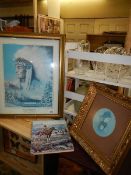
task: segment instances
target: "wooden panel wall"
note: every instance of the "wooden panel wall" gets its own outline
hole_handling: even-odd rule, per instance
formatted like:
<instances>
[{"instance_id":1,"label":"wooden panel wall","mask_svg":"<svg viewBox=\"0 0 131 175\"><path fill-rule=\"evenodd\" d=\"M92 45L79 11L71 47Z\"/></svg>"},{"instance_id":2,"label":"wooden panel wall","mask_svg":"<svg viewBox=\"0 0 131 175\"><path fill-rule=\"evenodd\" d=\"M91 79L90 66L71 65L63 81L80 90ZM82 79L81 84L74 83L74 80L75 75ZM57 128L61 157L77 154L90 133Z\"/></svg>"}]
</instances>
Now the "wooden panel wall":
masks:
<instances>
[{"instance_id":1,"label":"wooden panel wall","mask_svg":"<svg viewBox=\"0 0 131 175\"><path fill-rule=\"evenodd\" d=\"M89 34L101 34L106 31L106 32L110 31L114 31L127 32L128 28L128 18L116 18L112 19L106 18L108 19L64 19L64 28L67 40L73 40L77 41L79 40L86 39L86 35Z\"/></svg>"}]
</instances>

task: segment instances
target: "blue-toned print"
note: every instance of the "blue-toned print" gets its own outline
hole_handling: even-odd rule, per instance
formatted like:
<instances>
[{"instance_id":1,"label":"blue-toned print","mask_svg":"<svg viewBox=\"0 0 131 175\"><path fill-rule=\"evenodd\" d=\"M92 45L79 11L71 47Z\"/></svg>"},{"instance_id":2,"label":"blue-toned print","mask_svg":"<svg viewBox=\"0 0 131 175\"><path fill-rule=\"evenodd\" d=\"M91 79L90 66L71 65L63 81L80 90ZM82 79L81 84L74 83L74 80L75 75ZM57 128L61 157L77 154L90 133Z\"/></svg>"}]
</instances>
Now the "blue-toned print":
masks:
<instances>
[{"instance_id":1,"label":"blue-toned print","mask_svg":"<svg viewBox=\"0 0 131 175\"><path fill-rule=\"evenodd\" d=\"M115 128L116 124L116 118L113 112L109 109L105 108L102 108L98 110L95 114L93 118L93 128L96 134L101 137L106 137L112 134Z\"/></svg>"},{"instance_id":2,"label":"blue-toned print","mask_svg":"<svg viewBox=\"0 0 131 175\"><path fill-rule=\"evenodd\" d=\"M51 46L41 46L25 45L9 44L5 44L3 45L4 65L4 72L5 94L5 106L8 107L14 106L29 107L52 107L52 101L53 91L52 87L53 81L52 83L53 71L51 65L53 61L53 47Z\"/></svg>"}]
</instances>

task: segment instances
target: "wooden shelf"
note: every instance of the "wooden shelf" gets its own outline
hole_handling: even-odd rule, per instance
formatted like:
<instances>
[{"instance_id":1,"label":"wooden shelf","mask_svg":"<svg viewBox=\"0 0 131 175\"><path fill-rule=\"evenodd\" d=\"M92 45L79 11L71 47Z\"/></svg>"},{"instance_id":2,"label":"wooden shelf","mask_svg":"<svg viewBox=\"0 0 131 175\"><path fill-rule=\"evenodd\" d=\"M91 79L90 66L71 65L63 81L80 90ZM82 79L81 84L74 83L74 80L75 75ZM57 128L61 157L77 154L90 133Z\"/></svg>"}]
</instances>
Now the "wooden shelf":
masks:
<instances>
[{"instance_id":1,"label":"wooden shelf","mask_svg":"<svg viewBox=\"0 0 131 175\"><path fill-rule=\"evenodd\" d=\"M126 74L121 77L120 76L120 66L122 65L126 65L131 66L131 56L114 54L107 54L91 52L86 52L78 51L77 48L78 43L76 43L68 42L66 46L66 51L65 56L66 54L65 69L65 88L66 90L67 84L67 79L73 78L75 81L75 89L80 86L80 81L83 80L89 82L96 82L104 84L116 86L122 89L123 91L123 88L131 88L131 75ZM74 100L80 102L82 102L84 98L84 95L79 94L75 92L65 90L64 94L65 99L69 99L71 100L64 104L64 110L65 114L74 116L74 118L77 114L74 107ZM95 66L97 62L104 63L107 65L107 63L111 63L119 66L119 70L117 75L115 77L111 75L112 76L107 75L107 67L103 70L101 72L97 70ZM81 60L92 61L92 63L96 63L94 65L94 70L84 69L82 67L83 65L79 67L80 63ZM72 64L72 68L73 69L69 70L69 60L74 60ZM117 38L113 36L112 38Z\"/></svg>"},{"instance_id":2,"label":"wooden shelf","mask_svg":"<svg viewBox=\"0 0 131 175\"><path fill-rule=\"evenodd\" d=\"M75 71L69 71L66 75L67 77L80 79L84 80L97 82L110 85L123 87L126 88L130 88L131 86L131 77L127 77L127 78L121 80L113 79L110 78L110 79L105 76L104 74L100 73L96 72L98 73L94 73L93 71L88 73L87 71L87 73L82 75L83 74L76 74Z\"/></svg>"},{"instance_id":3,"label":"wooden shelf","mask_svg":"<svg viewBox=\"0 0 131 175\"><path fill-rule=\"evenodd\" d=\"M0 118L0 126L9 130L16 133L17 134L22 136L30 140L31 138L31 127L33 119L14 119Z\"/></svg>"},{"instance_id":4,"label":"wooden shelf","mask_svg":"<svg viewBox=\"0 0 131 175\"><path fill-rule=\"evenodd\" d=\"M107 63L120 64L127 65L131 65L131 56L124 55L112 54L94 53L96 52L86 52L78 51L68 50L66 53L66 59L72 59L81 60L94 61Z\"/></svg>"},{"instance_id":5,"label":"wooden shelf","mask_svg":"<svg viewBox=\"0 0 131 175\"><path fill-rule=\"evenodd\" d=\"M74 102L75 101L71 100L65 104L65 106L64 110L65 114L67 114L71 115L75 117L77 114L75 110L74 103Z\"/></svg>"},{"instance_id":6,"label":"wooden shelf","mask_svg":"<svg viewBox=\"0 0 131 175\"><path fill-rule=\"evenodd\" d=\"M23 118L24 119L20 118L16 118L12 119L11 117L11 119L7 118L0 118L0 126L9 130L15 133L28 139L29 141L31 138L31 133L32 121L37 120L44 120L46 119L34 118L29 119Z\"/></svg>"},{"instance_id":7,"label":"wooden shelf","mask_svg":"<svg viewBox=\"0 0 131 175\"><path fill-rule=\"evenodd\" d=\"M74 92L69 91L65 91L65 97L70 99L75 100L82 102L84 98L84 95L79 94Z\"/></svg>"},{"instance_id":8,"label":"wooden shelf","mask_svg":"<svg viewBox=\"0 0 131 175\"><path fill-rule=\"evenodd\" d=\"M112 63L118 65L126 65L131 66L131 56L124 55L112 54L104 54L98 53L86 52L74 51L68 50L66 54L68 60L69 59L84 60L91 61L107 63ZM104 73L105 70L104 69L102 74L100 71L100 73L94 70L91 70L86 72L82 74L82 73L79 74L74 71L78 69L76 68L75 68L71 71L66 71L66 77L68 77L80 79L89 81L93 81L106 84L123 87L128 88L130 88L131 86L131 76L123 76L122 78L117 75L118 78L114 79L108 78ZM82 67L81 68L82 70Z\"/></svg>"}]
</instances>

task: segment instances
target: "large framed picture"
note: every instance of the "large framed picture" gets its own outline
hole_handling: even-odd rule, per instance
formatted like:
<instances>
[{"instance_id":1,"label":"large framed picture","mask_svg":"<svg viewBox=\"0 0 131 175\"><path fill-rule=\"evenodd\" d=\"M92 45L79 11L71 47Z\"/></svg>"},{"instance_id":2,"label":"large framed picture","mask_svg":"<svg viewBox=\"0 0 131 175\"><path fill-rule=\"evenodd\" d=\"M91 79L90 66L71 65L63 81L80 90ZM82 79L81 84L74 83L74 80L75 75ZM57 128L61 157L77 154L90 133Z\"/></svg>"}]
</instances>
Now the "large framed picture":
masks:
<instances>
[{"instance_id":1,"label":"large framed picture","mask_svg":"<svg viewBox=\"0 0 131 175\"><path fill-rule=\"evenodd\" d=\"M0 117L11 116L16 117L20 116L33 117L62 117L63 113L63 94L64 89L63 85L64 73L64 47L65 35L60 35L56 36L46 35L47 36L36 34L24 35L0 34L0 68L1 72L0 77L0 85L1 89L0 92Z\"/></svg>"},{"instance_id":2,"label":"large framed picture","mask_svg":"<svg viewBox=\"0 0 131 175\"><path fill-rule=\"evenodd\" d=\"M78 114L75 120L70 129L71 134L78 142L83 148L101 168L107 175L111 175L117 172L118 168L122 162L123 159L128 151L130 147L131 139L131 99L123 96L108 88L103 85L92 84L89 88L88 92L83 101Z\"/></svg>"},{"instance_id":3,"label":"large framed picture","mask_svg":"<svg viewBox=\"0 0 131 175\"><path fill-rule=\"evenodd\" d=\"M60 19L46 16L44 15L39 14L38 17L38 32L40 33L44 33L48 34L46 33L53 34L60 34Z\"/></svg>"}]
</instances>

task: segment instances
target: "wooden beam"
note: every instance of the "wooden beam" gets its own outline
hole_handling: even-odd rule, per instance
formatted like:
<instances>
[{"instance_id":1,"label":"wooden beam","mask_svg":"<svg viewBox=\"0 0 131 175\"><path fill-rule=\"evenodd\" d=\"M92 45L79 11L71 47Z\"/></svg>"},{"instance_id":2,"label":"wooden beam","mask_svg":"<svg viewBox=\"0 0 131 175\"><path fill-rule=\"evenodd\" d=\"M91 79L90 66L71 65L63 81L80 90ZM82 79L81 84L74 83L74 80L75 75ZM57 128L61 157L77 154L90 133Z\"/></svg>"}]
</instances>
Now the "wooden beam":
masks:
<instances>
[{"instance_id":1,"label":"wooden beam","mask_svg":"<svg viewBox=\"0 0 131 175\"><path fill-rule=\"evenodd\" d=\"M33 0L33 9L34 23L34 31L36 34L37 30L37 0Z\"/></svg>"}]
</instances>

